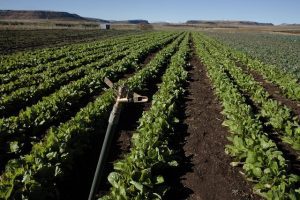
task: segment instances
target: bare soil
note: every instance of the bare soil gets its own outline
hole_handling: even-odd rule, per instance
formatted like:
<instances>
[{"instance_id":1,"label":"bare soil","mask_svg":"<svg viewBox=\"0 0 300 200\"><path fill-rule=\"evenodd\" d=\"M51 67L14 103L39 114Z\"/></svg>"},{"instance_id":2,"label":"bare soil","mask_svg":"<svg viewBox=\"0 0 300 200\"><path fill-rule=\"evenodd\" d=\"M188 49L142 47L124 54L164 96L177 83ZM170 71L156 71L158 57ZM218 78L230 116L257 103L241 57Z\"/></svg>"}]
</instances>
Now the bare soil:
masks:
<instances>
[{"instance_id":1,"label":"bare soil","mask_svg":"<svg viewBox=\"0 0 300 200\"><path fill-rule=\"evenodd\" d=\"M247 70L244 66L243 70L248 73L252 75L255 80L261 84L270 95L270 98L277 100L279 102L280 102L285 105L292 110L293 114L298 116L299 118L300 114L300 102L289 99L283 95L281 89L277 86L276 85L265 80L262 75L261 76L258 72L251 70Z\"/></svg>"},{"instance_id":2,"label":"bare soil","mask_svg":"<svg viewBox=\"0 0 300 200\"><path fill-rule=\"evenodd\" d=\"M230 166L231 159L224 151L225 145L229 143L226 137L230 134L226 128L222 126L223 117L220 113L222 109L214 93L209 79L206 74L206 69L194 53L190 61L191 67L189 73L190 79L187 88L187 96L185 100L185 108L182 127L178 129L176 134L183 135L184 139L182 145L182 150L178 152L184 153L181 167L179 171L174 171L173 185L167 199L217 200L250 199L261 199L252 193L252 187L239 172L240 168L234 168ZM180 178L175 177L181 174Z\"/></svg>"},{"instance_id":3,"label":"bare soil","mask_svg":"<svg viewBox=\"0 0 300 200\"><path fill-rule=\"evenodd\" d=\"M271 125L266 125L268 120L262 118L260 119L263 123L264 132L268 133L269 138L273 140L276 144L279 150L283 152L283 157L287 160L288 168L288 173L300 174L300 152L295 150L291 148L291 146L283 142L277 132ZM255 81L259 82L270 95L270 98L274 99L291 109L294 116L300 116L300 106L299 102L291 100L284 96L281 91L279 87L274 84L267 81L258 72L253 70L249 70L246 66L242 66L239 62L238 66L242 68L244 72L252 75ZM249 95L245 94L246 99L250 102L249 104L257 114L260 109L258 105L251 101Z\"/></svg>"}]
</instances>

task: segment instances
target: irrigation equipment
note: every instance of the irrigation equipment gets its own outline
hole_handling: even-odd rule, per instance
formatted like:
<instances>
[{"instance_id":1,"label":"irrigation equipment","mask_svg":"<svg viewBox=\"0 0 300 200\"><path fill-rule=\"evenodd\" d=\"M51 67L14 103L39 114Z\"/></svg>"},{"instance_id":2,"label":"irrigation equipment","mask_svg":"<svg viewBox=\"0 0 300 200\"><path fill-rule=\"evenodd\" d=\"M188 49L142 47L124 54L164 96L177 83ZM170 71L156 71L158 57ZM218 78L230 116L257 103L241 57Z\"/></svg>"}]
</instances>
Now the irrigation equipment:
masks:
<instances>
[{"instance_id":1,"label":"irrigation equipment","mask_svg":"<svg viewBox=\"0 0 300 200\"><path fill-rule=\"evenodd\" d=\"M94 200L96 195L96 192L98 189L103 171L108 155L112 140L113 139L115 130L119 121L120 114L124 103L144 103L148 101L148 97L144 96L142 96L134 92L130 91L128 87L125 86L127 85L122 85L115 88L115 85L107 78L105 78L104 81L109 87L114 89L116 92L116 101L110 114L108 126L106 132L101 151L95 172L88 200Z\"/></svg>"}]
</instances>

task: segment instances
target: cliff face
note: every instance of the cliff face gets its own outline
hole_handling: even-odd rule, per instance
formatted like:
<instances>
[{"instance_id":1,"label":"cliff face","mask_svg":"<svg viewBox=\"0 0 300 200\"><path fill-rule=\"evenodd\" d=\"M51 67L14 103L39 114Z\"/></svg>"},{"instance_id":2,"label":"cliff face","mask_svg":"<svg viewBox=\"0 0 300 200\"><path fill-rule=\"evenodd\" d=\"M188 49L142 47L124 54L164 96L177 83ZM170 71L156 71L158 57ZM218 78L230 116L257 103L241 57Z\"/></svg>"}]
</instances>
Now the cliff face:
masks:
<instances>
[{"instance_id":1,"label":"cliff face","mask_svg":"<svg viewBox=\"0 0 300 200\"><path fill-rule=\"evenodd\" d=\"M41 20L45 19L56 20L77 21L85 21L86 19L76 14L72 14L67 12L63 12L45 11L26 11L18 10L20 11L8 10L0 10L0 19L5 20L11 20L15 19L22 20L22 19L29 20Z\"/></svg>"},{"instance_id":2,"label":"cliff face","mask_svg":"<svg viewBox=\"0 0 300 200\"><path fill-rule=\"evenodd\" d=\"M72 14L67 12L45 11L38 11L32 10L34 11L22 10L0 10L0 20L45 20L66 21L85 21L103 23L107 23L128 24L148 24L150 23L146 20L138 19L134 20L112 21L94 18L82 17L76 14Z\"/></svg>"}]
</instances>

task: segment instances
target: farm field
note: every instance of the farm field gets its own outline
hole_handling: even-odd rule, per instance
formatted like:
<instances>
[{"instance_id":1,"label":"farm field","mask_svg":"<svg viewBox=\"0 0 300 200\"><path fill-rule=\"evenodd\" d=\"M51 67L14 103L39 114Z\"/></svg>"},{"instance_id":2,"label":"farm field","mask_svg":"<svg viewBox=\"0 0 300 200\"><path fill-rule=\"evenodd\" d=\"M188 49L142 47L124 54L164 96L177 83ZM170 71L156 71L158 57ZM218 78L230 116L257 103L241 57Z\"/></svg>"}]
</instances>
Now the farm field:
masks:
<instances>
[{"instance_id":1,"label":"farm field","mask_svg":"<svg viewBox=\"0 0 300 200\"><path fill-rule=\"evenodd\" d=\"M103 30L91 29L83 30L57 29L47 29L25 30L20 29L15 30L7 29L9 30L0 29L0 54L8 54L20 51L21 50L33 50L39 48L62 46L68 44L72 44L80 42L86 42L95 40L104 39L110 37L114 37L120 35L135 33L140 32L137 30Z\"/></svg>"},{"instance_id":2,"label":"farm field","mask_svg":"<svg viewBox=\"0 0 300 200\"><path fill-rule=\"evenodd\" d=\"M55 41L48 38L29 47L27 41L12 49L12 44L2 48L0 60L0 199L28 199L32 200L65 199L87 199L105 134L109 116L115 102L115 91L104 84L104 77L108 78L118 85L126 85L130 90L149 97L149 102L142 104L126 104L123 109L97 194L97 199L201 199L248 200L269 199L300 199L300 131L299 36L288 36L267 34L199 32L183 31L110 31L105 33L83 33L75 36L76 45L73 39Z\"/></svg>"},{"instance_id":3,"label":"farm field","mask_svg":"<svg viewBox=\"0 0 300 200\"><path fill-rule=\"evenodd\" d=\"M263 33L239 32L216 32L212 31L207 33L208 35L220 40L221 41L238 50L242 51L255 58L257 58L264 62L268 64L272 64L276 66L285 72L289 72L295 74L299 79L300 75L299 69L300 71L300 35L284 35Z\"/></svg>"}]
</instances>

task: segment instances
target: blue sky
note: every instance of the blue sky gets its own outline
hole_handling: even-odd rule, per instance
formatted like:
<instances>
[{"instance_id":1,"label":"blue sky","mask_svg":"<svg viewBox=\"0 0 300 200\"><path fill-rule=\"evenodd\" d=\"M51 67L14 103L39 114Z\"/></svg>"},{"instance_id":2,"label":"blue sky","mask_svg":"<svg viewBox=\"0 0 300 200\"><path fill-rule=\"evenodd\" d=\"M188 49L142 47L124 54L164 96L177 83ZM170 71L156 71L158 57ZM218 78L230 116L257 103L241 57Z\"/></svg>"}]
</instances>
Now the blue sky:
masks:
<instances>
[{"instance_id":1,"label":"blue sky","mask_svg":"<svg viewBox=\"0 0 300 200\"><path fill-rule=\"evenodd\" d=\"M87 17L93 17L105 19L121 20L132 19L146 19L152 22L156 21L183 22L190 19L215 20L246 20L264 22L269 22L277 24L284 23L300 23L300 0L0 0L0 9L35 10L42 10L65 11L78 14Z\"/></svg>"}]
</instances>

